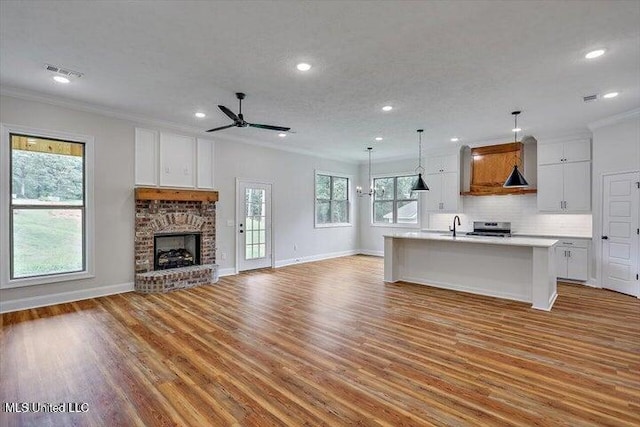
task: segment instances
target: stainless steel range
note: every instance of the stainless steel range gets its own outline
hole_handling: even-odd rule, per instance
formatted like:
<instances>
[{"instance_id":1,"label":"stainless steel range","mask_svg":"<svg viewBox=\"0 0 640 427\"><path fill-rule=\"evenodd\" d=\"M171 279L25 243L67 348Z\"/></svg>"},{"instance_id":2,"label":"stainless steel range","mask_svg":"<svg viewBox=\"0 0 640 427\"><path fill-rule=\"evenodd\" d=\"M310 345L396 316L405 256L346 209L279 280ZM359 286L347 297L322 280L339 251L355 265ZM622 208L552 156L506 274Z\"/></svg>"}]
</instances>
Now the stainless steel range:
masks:
<instances>
[{"instance_id":1,"label":"stainless steel range","mask_svg":"<svg viewBox=\"0 0 640 427\"><path fill-rule=\"evenodd\" d=\"M474 230L465 234L470 235L483 236L500 237L511 237L511 222L490 222L474 221L473 226Z\"/></svg>"}]
</instances>

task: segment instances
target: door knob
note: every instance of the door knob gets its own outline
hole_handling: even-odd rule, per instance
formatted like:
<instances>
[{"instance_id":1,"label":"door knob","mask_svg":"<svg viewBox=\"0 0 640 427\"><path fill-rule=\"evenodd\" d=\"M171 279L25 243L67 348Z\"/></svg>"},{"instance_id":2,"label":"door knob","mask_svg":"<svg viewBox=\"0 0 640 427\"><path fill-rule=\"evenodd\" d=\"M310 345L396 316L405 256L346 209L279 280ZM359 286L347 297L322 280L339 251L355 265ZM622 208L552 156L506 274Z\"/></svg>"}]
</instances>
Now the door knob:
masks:
<instances>
[{"instance_id":1,"label":"door knob","mask_svg":"<svg viewBox=\"0 0 640 427\"><path fill-rule=\"evenodd\" d=\"M610 238L608 236L604 235L601 237L603 240L607 240Z\"/></svg>"}]
</instances>

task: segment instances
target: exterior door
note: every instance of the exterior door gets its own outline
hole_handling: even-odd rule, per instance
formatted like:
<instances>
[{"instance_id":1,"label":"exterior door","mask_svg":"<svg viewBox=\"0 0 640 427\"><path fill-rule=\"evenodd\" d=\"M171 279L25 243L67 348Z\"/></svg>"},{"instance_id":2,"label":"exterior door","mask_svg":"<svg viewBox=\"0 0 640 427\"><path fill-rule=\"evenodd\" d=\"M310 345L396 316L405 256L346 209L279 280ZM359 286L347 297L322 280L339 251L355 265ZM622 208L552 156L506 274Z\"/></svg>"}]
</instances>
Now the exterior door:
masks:
<instances>
[{"instance_id":1,"label":"exterior door","mask_svg":"<svg viewBox=\"0 0 640 427\"><path fill-rule=\"evenodd\" d=\"M244 181L238 180L237 185L237 245L238 249L237 258L239 271L249 270L268 267L272 267L272 240L271 207L271 184Z\"/></svg>"},{"instance_id":2,"label":"exterior door","mask_svg":"<svg viewBox=\"0 0 640 427\"><path fill-rule=\"evenodd\" d=\"M603 189L602 260L603 264L602 279L602 287L616 291L640 297L640 282L638 278L640 267L639 251L640 239L639 231L640 225L640 191L638 187L640 180L640 172L634 172L611 175L605 175L603 179Z\"/></svg>"}]
</instances>

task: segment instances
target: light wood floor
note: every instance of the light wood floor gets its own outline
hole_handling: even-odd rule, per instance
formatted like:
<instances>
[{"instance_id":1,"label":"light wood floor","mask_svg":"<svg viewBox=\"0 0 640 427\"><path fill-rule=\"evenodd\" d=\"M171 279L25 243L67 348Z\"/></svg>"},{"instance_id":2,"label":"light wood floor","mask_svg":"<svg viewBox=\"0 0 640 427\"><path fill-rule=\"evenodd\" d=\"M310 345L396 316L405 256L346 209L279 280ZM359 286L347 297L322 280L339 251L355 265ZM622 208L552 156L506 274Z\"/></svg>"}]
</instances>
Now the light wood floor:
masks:
<instances>
[{"instance_id":1,"label":"light wood floor","mask_svg":"<svg viewBox=\"0 0 640 427\"><path fill-rule=\"evenodd\" d=\"M83 426L177 425L181 426L360 425L410 426L433 425L568 425L573 426L640 425L640 300L620 294L573 285L560 285L558 300L550 313L533 310L526 304L408 284L384 284L381 258L356 256L222 278L216 285L162 295L145 296L132 293L2 315L0 401L88 402L87 414L0 414L2 425Z\"/></svg>"}]
</instances>

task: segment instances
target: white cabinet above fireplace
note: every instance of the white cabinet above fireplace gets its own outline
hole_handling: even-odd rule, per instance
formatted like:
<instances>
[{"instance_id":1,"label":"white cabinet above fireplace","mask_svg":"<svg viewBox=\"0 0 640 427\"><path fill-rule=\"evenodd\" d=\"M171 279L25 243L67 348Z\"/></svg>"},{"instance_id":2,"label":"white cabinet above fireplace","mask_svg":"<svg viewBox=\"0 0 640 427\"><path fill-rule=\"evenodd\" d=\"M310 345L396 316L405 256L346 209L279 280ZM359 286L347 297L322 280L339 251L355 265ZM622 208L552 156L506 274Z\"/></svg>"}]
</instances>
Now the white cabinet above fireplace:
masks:
<instances>
[{"instance_id":1,"label":"white cabinet above fireplace","mask_svg":"<svg viewBox=\"0 0 640 427\"><path fill-rule=\"evenodd\" d=\"M136 128L135 133L135 186L148 186L214 189L214 173L213 169L214 157L214 142L209 140L146 129Z\"/></svg>"}]
</instances>

